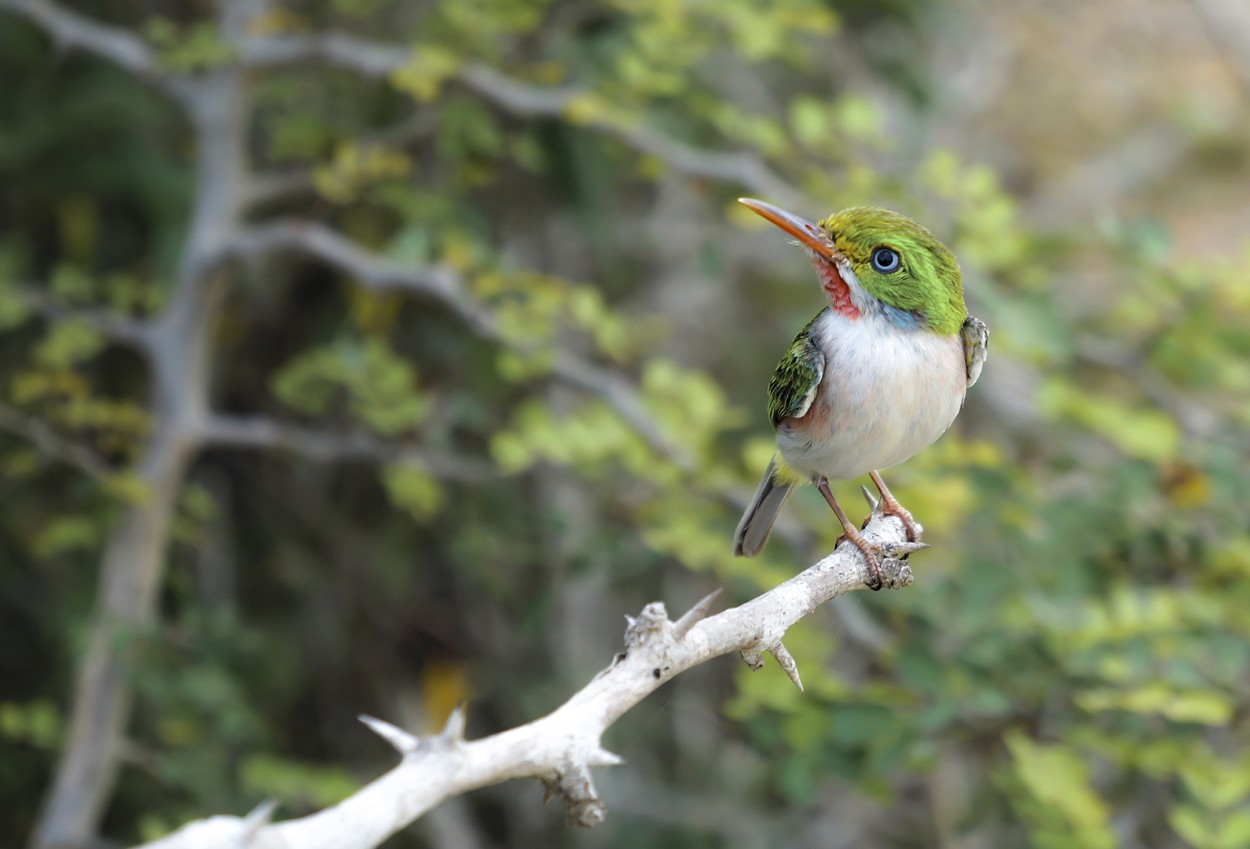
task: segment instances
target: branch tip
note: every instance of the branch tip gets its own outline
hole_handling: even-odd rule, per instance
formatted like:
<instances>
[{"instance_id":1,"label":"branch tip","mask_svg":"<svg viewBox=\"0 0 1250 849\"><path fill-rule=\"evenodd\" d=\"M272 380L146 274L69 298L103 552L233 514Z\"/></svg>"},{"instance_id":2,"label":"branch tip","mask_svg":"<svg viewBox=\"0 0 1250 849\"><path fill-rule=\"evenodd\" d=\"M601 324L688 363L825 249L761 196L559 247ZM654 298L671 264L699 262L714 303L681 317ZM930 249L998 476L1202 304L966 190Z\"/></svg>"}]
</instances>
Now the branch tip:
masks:
<instances>
[{"instance_id":1,"label":"branch tip","mask_svg":"<svg viewBox=\"0 0 1250 849\"><path fill-rule=\"evenodd\" d=\"M387 742L391 744L402 756L406 756L418 750L422 744L420 738L392 724L365 714L360 714L358 719Z\"/></svg>"},{"instance_id":2,"label":"branch tip","mask_svg":"<svg viewBox=\"0 0 1250 849\"><path fill-rule=\"evenodd\" d=\"M566 820L570 823L583 828L592 828L600 824L606 819L607 807L601 800L596 797L589 799L566 803Z\"/></svg>"},{"instance_id":3,"label":"branch tip","mask_svg":"<svg viewBox=\"0 0 1250 849\"><path fill-rule=\"evenodd\" d=\"M706 618L710 612L712 603L722 592L722 588L718 588L705 596L674 623L673 630L673 635L676 640L682 640L694 625Z\"/></svg>"},{"instance_id":4,"label":"branch tip","mask_svg":"<svg viewBox=\"0 0 1250 849\"><path fill-rule=\"evenodd\" d=\"M583 765L577 765L560 774L558 780L558 792L564 799L566 821L570 824L585 828L591 828L603 822L606 817L606 805L599 799L588 768Z\"/></svg>"},{"instance_id":5,"label":"branch tip","mask_svg":"<svg viewBox=\"0 0 1250 849\"><path fill-rule=\"evenodd\" d=\"M769 649L769 651L777 661L780 666L800 692L804 691L797 667L797 663L782 643L778 642L776 645Z\"/></svg>"},{"instance_id":6,"label":"branch tip","mask_svg":"<svg viewBox=\"0 0 1250 849\"><path fill-rule=\"evenodd\" d=\"M578 764L549 773L541 778L544 788L544 805L557 796L563 799L567 824L590 828L602 823L606 816L606 805L600 800L594 787L589 768L584 764Z\"/></svg>"},{"instance_id":7,"label":"branch tip","mask_svg":"<svg viewBox=\"0 0 1250 849\"><path fill-rule=\"evenodd\" d=\"M884 561L881 568L882 588L897 589L910 585L914 576L910 566L906 561L891 558Z\"/></svg>"}]
</instances>

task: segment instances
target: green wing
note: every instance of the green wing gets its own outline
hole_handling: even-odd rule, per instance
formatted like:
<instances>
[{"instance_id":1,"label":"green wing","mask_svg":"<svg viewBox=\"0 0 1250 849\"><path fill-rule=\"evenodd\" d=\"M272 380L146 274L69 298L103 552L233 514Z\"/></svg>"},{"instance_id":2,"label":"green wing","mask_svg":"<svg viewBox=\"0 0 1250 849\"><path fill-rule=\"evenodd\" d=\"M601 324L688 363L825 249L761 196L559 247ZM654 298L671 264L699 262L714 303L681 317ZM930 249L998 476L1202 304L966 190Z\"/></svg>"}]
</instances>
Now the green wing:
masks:
<instances>
[{"instance_id":1,"label":"green wing","mask_svg":"<svg viewBox=\"0 0 1250 849\"><path fill-rule=\"evenodd\" d=\"M796 337L778 364L769 383L768 392L768 413L774 428L786 417L801 417L805 415L814 400L825 370L825 358L811 338L811 330L819 314Z\"/></svg>"}]
</instances>

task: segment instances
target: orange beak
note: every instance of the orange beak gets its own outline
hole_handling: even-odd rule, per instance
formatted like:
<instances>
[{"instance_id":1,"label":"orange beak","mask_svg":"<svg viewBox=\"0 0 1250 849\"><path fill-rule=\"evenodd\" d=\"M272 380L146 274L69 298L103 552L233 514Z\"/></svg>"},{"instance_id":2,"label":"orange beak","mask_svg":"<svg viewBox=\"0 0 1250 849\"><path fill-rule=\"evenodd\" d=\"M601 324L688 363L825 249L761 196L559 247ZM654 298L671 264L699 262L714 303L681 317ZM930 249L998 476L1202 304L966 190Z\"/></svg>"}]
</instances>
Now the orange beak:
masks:
<instances>
[{"instance_id":1,"label":"orange beak","mask_svg":"<svg viewBox=\"0 0 1250 849\"><path fill-rule=\"evenodd\" d=\"M836 257L837 249L830 234L817 224L766 202L746 197L737 200L762 217L798 239L801 244L814 250L822 257L831 261Z\"/></svg>"}]
</instances>

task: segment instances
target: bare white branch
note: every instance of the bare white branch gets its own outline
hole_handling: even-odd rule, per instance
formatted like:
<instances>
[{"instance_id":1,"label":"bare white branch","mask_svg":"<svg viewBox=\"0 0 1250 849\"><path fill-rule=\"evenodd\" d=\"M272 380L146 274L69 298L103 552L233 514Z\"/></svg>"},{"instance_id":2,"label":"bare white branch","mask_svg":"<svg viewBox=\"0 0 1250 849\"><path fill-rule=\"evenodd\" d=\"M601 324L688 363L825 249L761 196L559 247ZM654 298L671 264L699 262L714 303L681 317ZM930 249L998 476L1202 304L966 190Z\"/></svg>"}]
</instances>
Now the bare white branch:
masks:
<instances>
[{"instance_id":1,"label":"bare white branch","mask_svg":"<svg viewBox=\"0 0 1250 849\"><path fill-rule=\"evenodd\" d=\"M370 849L441 802L474 789L517 778L536 777L542 780L549 798L561 798L569 823L590 828L603 820L607 809L592 783L591 768L620 764L621 758L601 747L602 734L622 715L671 678L713 658L736 652L758 656L771 652L798 685L793 659L780 642L787 630L826 601L851 591L865 588L869 570L856 546L845 544L808 569L749 603L706 617L706 598L676 623L670 622L663 604L654 602L628 621L624 650L594 679L555 711L531 723L478 740L464 741L458 731L464 719L453 717L442 734L419 739L376 719L369 723L405 755L397 766L339 804L309 817L263 826L248 845L260 849L298 846L305 849ZM222 828L222 817L190 824L169 836L145 845L145 849L183 849L205 845L197 836L197 831ZM863 533L882 547L905 545L905 531L897 518L875 514ZM900 560L886 560L883 569L885 586L900 587L911 583L911 568Z\"/></svg>"}]
</instances>

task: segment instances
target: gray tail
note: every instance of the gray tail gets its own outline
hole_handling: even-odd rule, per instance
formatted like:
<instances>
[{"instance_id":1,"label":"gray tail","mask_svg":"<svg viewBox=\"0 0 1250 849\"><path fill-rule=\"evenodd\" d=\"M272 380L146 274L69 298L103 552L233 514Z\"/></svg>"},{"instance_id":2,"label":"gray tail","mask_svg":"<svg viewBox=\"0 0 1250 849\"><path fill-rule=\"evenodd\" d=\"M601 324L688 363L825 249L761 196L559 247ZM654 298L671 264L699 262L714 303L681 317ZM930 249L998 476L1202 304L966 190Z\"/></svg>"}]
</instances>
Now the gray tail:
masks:
<instances>
[{"instance_id":1,"label":"gray tail","mask_svg":"<svg viewBox=\"0 0 1250 849\"><path fill-rule=\"evenodd\" d=\"M765 472L756 491L737 528L734 539L734 553L738 556L752 557L759 553L767 541L781 506L792 488L793 484L775 481L776 458L774 457Z\"/></svg>"}]
</instances>

